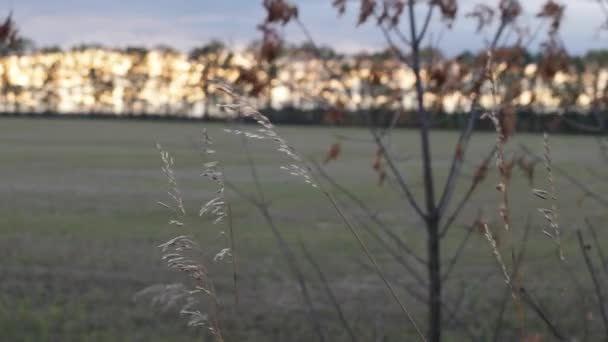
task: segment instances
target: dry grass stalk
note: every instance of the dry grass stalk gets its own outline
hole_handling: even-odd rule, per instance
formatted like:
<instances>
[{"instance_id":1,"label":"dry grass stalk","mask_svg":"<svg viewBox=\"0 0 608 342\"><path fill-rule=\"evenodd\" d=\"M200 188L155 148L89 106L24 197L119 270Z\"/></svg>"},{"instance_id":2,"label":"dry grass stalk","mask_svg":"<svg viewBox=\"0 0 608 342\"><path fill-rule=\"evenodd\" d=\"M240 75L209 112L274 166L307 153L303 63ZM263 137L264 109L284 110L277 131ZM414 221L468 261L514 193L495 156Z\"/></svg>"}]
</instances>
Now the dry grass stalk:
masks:
<instances>
[{"instance_id":1,"label":"dry grass stalk","mask_svg":"<svg viewBox=\"0 0 608 342\"><path fill-rule=\"evenodd\" d=\"M163 260L169 268L186 274L194 283L193 288L188 289L184 284L177 292L177 286L167 287L153 286L139 293L151 292L153 288L159 291L155 298L164 299L168 303L174 303L178 301L186 301L179 312L189 317L188 326L207 326L216 341L223 342L219 319L220 306L213 282L205 265L196 258L200 251L197 244L190 235L179 235L160 245ZM181 227L186 227L183 218L187 215L184 203L173 168L174 162L170 154L157 144L163 163L162 170L167 178L169 186L168 196L172 200L168 203L158 202L163 206L171 210L176 215L170 219L169 224ZM202 206L199 215L211 214L214 224L222 221L227 215L223 175L219 161L207 161L204 165L203 176L211 179L219 187L215 197ZM203 130L203 152L206 157L215 153L210 147L213 143L207 132ZM214 256L214 261L222 260L227 257L232 257L232 252L230 248L224 248ZM204 313L196 307L203 306L203 298L210 303L210 314Z\"/></svg>"},{"instance_id":2,"label":"dry grass stalk","mask_svg":"<svg viewBox=\"0 0 608 342\"><path fill-rule=\"evenodd\" d=\"M221 222L227 215L225 193L225 187L223 174L221 166L218 161L206 161L204 164L204 169L202 175L210 179L217 184L218 188L216 191L216 196L202 206L199 212L199 216L202 216L209 212L214 218L213 224ZM203 150L205 158L216 153L211 147L213 143L206 130L203 130Z\"/></svg>"},{"instance_id":3,"label":"dry grass stalk","mask_svg":"<svg viewBox=\"0 0 608 342\"><path fill-rule=\"evenodd\" d=\"M502 255L499 250L497 242L492 233L487 223L483 221L482 225L484 232L484 234L490 244L491 248L496 260L500 267L504 277L505 282L509 287L511 289L512 295L516 299L517 295L513 286L511 280L506 264L504 262Z\"/></svg>"},{"instance_id":4,"label":"dry grass stalk","mask_svg":"<svg viewBox=\"0 0 608 342\"><path fill-rule=\"evenodd\" d=\"M314 188L319 189L328 200L349 231L353 236L383 282L390 295L396 302L415 330L418 336L421 340L426 342L426 338L411 314L399 297L386 276L373 256L365 243L353 225L344 213L331 193L323 188L319 184L314 178L311 167L305 163L302 157L297 154L294 148L290 146L286 140L279 135L276 129L269 119L261 113L250 103L244 98L235 93L227 85L221 85L217 88L227 94L233 100L232 104L219 105L221 107L230 110L238 112L246 117L254 119L262 128L257 131L263 135L265 139L270 139L278 145L278 151L288 156L293 162L287 166L283 166L280 168L289 171L292 175L302 178ZM266 206L261 206L266 215L268 215ZM246 134L238 134L246 137Z\"/></svg>"},{"instance_id":5,"label":"dry grass stalk","mask_svg":"<svg viewBox=\"0 0 608 342\"><path fill-rule=\"evenodd\" d=\"M497 134L496 145L496 165L500 175L500 181L495 188L502 194L502 202L499 208L499 212L504 224L505 230L509 230L510 226L508 192L507 188L510 176L510 171L511 167L505 161L505 155L504 148L508 138L507 133L503 128L502 123L498 115L498 109L496 83L495 75L492 69L492 52L488 51L486 70L486 76L490 83L492 96L494 104L493 110L484 114L481 119L486 118L491 120L495 128Z\"/></svg>"},{"instance_id":6,"label":"dry grass stalk","mask_svg":"<svg viewBox=\"0 0 608 342\"><path fill-rule=\"evenodd\" d=\"M218 89L228 95L233 102L229 104L220 105L220 107L233 111L238 112L246 117L254 119L262 128L257 130L258 134L247 134L238 130L229 130L226 132L244 136L248 138L269 139L278 145L277 150L287 156L292 162L287 165L281 166L281 169L285 170L294 176L304 179L305 183L309 184L316 189L318 186L314 180L308 167L304 165L303 159L297 154L294 148L290 146L286 140L279 135L275 127L266 116L261 113L250 103L244 98L236 94L229 86L219 84Z\"/></svg>"},{"instance_id":7,"label":"dry grass stalk","mask_svg":"<svg viewBox=\"0 0 608 342\"><path fill-rule=\"evenodd\" d=\"M543 139L544 153L544 163L547 174L547 181L549 186L549 190L537 189L533 189L533 193L538 197L546 201L551 201L551 208L538 208L539 212L541 212L552 230L543 229L543 233L551 238L557 247L560 260L565 260L561 240L561 233L558 218L557 191L556 190L555 180L553 174L551 151L548 134L546 132Z\"/></svg>"},{"instance_id":8,"label":"dry grass stalk","mask_svg":"<svg viewBox=\"0 0 608 342\"><path fill-rule=\"evenodd\" d=\"M173 169L174 162L172 157L170 156L168 152L163 150L161 145L157 143L157 148L159 151L163 162L162 171L165 175L169 183L169 187L168 194L171 199L175 202L176 208L182 215L186 215L186 211L183 203L182 196L177 183ZM162 202L157 203L167 208L171 208L171 205ZM172 223L178 225L183 225L179 220L173 220Z\"/></svg>"},{"instance_id":9,"label":"dry grass stalk","mask_svg":"<svg viewBox=\"0 0 608 342\"><path fill-rule=\"evenodd\" d=\"M481 116L491 119L497 134L495 150L496 150L496 165L499 172L500 180L496 187L501 194L502 201L499 208L499 213L503 222L505 230L509 232L511 224L509 214L509 208L508 185L510 180L512 169L515 164L515 157L509 162L505 162L505 145L509 137L513 132L512 127L502 126L505 121L500 118L498 114L498 106L496 84L496 78L492 66L492 52L490 49L487 55L486 76L490 83L493 102L493 110ZM519 294L519 289L513 286L510 274L498 247L497 240L493 235L487 223L482 223L485 235L489 242L496 260L503 274L505 282L508 286L515 301L518 311L518 317L522 336L525 336L525 325L524 321L523 306ZM517 282L519 283L518 275L514 272ZM504 16L507 11L503 8L503 20Z\"/></svg>"}]
</instances>

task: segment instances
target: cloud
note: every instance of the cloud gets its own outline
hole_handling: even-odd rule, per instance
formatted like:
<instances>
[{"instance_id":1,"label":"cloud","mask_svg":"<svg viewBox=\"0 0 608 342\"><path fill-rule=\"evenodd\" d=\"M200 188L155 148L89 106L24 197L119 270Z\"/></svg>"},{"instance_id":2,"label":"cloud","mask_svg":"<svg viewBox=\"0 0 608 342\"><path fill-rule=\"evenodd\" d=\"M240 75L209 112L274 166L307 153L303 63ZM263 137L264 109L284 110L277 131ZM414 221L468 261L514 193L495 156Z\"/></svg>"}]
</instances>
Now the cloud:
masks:
<instances>
[{"instance_id":1,"label":"cloud","mask_svg":"<svg viewBox=\"0 0 608 342\"><path fill-rule=\"evenodd\" d=\"M227 41L230 45L241 47L261 36L255 27L265 17L259 0L107 0L103 2L76 0L20 0L13 4L16 17L24 35L29 36L40 45L58 44L65 47L84 42L95 42L113 46L138 45L152 46L162 44L173 46L181 50L186 50L215 38ZM358 4L350 4L344 17L338 17L329 0L302 0L297 2L300 7L300 16L317 41L343 51L351 52L363 49L380 49L387 46L380 31L371 24L356 27ZM572 53L581 53L590 48L603 48L607 38L599 39L594 34L604 18L595 1L569 1L561 35ZM452 29L448 30L436 15L429 32L435 40L439 39L439 46L449 54L455 54L467 49L474 50L481 48L492 34L479 35L475 34L475 20L465 18L465 13L481 0L461 0L459 17ZM530 25L533 30L536 21L535 16L544 0L522 0L527 15L521 18L521 23ZM288 40L294 42L302 41L304 37L297 27L290 25L284 31ZM425 10L421 6L420 15Z\"/></svg>"}]
</instances>

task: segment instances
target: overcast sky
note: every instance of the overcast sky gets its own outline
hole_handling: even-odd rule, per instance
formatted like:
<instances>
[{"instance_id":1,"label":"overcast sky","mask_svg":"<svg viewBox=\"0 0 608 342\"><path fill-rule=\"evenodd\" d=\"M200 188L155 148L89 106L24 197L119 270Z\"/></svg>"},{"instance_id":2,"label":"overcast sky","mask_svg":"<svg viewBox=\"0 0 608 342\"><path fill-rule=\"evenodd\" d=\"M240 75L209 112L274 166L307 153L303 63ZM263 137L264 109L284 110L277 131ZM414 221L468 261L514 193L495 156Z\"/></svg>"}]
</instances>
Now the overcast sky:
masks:
<instances>
[{"instance_id":1,"label":"overcast sky","mask_svg":"<svg viewBox=\"0 0 608 342\"><path fill-rule=\"evenodd\" d=\"M251 40L260 37L255 27L264 17L260 0L18 0L1 0L0 11L12 10L22 32L41 46L58 44L65 48L80 43L99 43L112 46L142 45L150 47L160 44L168 45L185 51L194 46L203 44L213 38L218 38L237 48L245 46ZM333 0L295 0L299 7L301 20L308 26L317 41L345 52L379 49L386 46L380 32L371 25L356 28L356 12L358 4L353 1L348 12L344 17L337 19L337 13L330 5ZM561 35L571 53L580 54L589 49L608 48L608 32L597 33L604 17L596 0L562 0L568 7ZM436 39L443 30L440 46L447 54L456 54L466 49L477 50L488 40L489 33L480 36L475 33L475 21L463 16L477 3L497 4L499 0L460 0L459 18L451 30L446 30L437 17L430 31ZM522 23L536 24L534 15L545 0L522 0L527 13L521 19ZM295 27L288 26L285 30L286 39L295 42L301 41L302 36Z\"/></svg>"}]
</instances>

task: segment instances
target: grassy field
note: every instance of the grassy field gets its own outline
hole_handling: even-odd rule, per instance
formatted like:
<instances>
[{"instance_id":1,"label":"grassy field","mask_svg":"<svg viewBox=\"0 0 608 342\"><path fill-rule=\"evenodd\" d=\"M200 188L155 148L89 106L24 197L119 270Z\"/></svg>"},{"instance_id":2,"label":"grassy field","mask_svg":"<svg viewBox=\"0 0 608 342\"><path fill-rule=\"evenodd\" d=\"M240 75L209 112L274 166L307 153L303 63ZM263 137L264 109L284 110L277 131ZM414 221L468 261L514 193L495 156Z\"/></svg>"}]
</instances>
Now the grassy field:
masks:
<instances>
[{"instance_id":1,"label":"grassy field","mask_svg":"<svg viewBox=\"0 0 608 342\"><path fill-rule=\"evenodd\" d=\"M159 143L174 156L176 172L193 225L187 232L196 235L227 308L224 312L226 339L245 341L308 341L311 333L297 289L269 229L253 207L230 191L239 260L239 307L234 306L231 265L211 262L211 258L227 244L221 232L227 228L196 217L199 207L211 198L216 185L200 176L203 169L200 149L202 128L207 128L215 143L217 158L224 163L227 180L247 192L254 189L241 139L223 131L224 125L199 122L160 122L6 119L0 121L0 341L183 341L209 336L204 328L187 328L176 307L153 306L148 298L134 299L135 293L153 284L183 282L183 276L165 269L156 246L185 230L168 224L169 213L155 202L166 200L167 181L160 171L161 161L154 144ZM386 295L378 277L364 267L366 262L351 235L344 228L333 210L318 191L279 169L289 161L269 142L255 141L247 145L257 163L259 174L278 226L296 251L298 239L303 240L321 265L359 335L367 340L401 340L410 333L396 306ZM592 334L602 334L597 307L573 232L588 216L600 228L606 217L604 209L583 196L573 185L558 177L561 225L565 231L566 267L556 261L553 245L541 232L543 219L535 208L544 204L532 195L527 181L517 169L510 187L514 233L503 235L501 246L509 260L513 243L519 241L527 216L533 222L522 278L571 336L582 336L585 328ZM425 249L421 225L391 182L379 186L371 165L375 150L363 129L345 128L279 127L280 132L304 157L321 160L338 133L358 141L343 141L341 159L326 166L327 172L362 198L371 208L418 251ZM504 296L505 286L485 238L478 234L470 240L452 278L446 283L447 298L459 303L459 316L473 332L491 334L498 301ZM592 176L588 169L607 174L594 137L556 136L552 138L553 162L602 194L607 194L608 182ZM443 253L448 260L479 211L498 228L496 177L494 170L445 239ZM420 192L419 136L412 130L396 130L392 143L409 182ZM457 135L453 132L433 132L434 169L442 185ZM490 133L475 135L459 190L467 188L476 166L496 140ZM347 339L312 273L311 284L325 328L334 341ZM365 237L398 289L414 285L413 279L364 233ZM542 153L542 136L519 135L509 145L513 151L520 142ZM425 305L400 289L400 294L423 325ZM547 335L546 329L532 312L525 318L529 331ZM460 321L448 320L452 340L466 339ZM360 214L343 196L337 196L356 222ZM517 323L508 318L504 337L517 333ZM544 187L544 170L536 168L536 186ZM582 284L583 302L576 289L576 279ZM516 316L513 307L508 307L508 317ZM599 230L603 246L608 235ZM573 311L572 302L584 308Z\"/></svg>"}]
</instances>

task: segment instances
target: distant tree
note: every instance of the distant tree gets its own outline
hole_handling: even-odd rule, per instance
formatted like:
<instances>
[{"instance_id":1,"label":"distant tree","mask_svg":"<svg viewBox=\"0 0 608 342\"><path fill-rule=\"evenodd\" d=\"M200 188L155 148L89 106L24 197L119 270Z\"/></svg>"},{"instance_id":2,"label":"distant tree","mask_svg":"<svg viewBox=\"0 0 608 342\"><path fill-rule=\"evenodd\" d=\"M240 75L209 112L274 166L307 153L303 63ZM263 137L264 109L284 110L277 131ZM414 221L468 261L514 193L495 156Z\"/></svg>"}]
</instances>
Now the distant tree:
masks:
<instances>
[{"instance_id":1,"label":"distant tree","mask_svg":"<svg viewBox=\"0 0 608 342\"><path fill-rule=\"evenodd\" d=\"M13 53L18 55L22 55L31 52L35 49L35 45L34 41L28 38L22 37L16 37L10 44L3 47L0 52L0 55L7 55Z\"/></svg>"},{"instance_id":2,"label":"distant tree","mask_svg":"<svg viewBox=\"0 0 608 342\"><path fill-rule=\"evenodd\" d=\"M18 54L22 54L33 49L34 44L32 40L26 38L19 35L15 24L12 18L12 13L7 16L7 17L4 21L0 26L0 56L6 55L14 53Z\"/></svg>"},{"instance_id":3,"label":"distant tree","mask_svg":"<svg viewBox=\"0 0 608 342\"><path fill-rule=\"evenodd\" d=\"M328 46L320 46L318 47L308 41L306 41L299 45L294 45L286 49L292 53L294 52L298 53L299 52L308 54L312 56L326 60L333 59L341 56L335 50Z\"/></svg>"},{"instance_id":4,"label":"distant tree","mask_svg":"<svg viewBox=\"0 0 608 342\"><path fill-rule=\"evenodd\" d=\"M179 52L174 48L165 44L159 44L154 47L154 49L167 54L178 54Z\"/></svg>"},{"instance_id":5,"label":"distant tree","mask_svg":"<svg viewBox=\"0 0 608 342\"><path fill-rule=\"evenodd\" d=\"M52 46L47 46L39 48L38 51L41 53L60 53L63 51L61 47L57 45L50 45Z\"/></svg>"},{"instance_id":6,"label":"distant tree","mask_svg":"<svg viewBox=\"0 0 608 342\"><path fill-rule=\"evenodd\" d=\"M462 63L468 64L469 65L473 64L474 60L475 60L476 56L474 53L469 50L465 50L464 52L460 53L457 57L458 60Z\"/></svg>"},{"instance_id":7,"label":"distant tree","mask_svg":"<svg viewBox=\"0 0 608 342\"><path fill-rule=\"evenodd\" d=\"M188 55L190 60L197 60L201 57L206 56L213 53L216 54L227 49L224 43L218 40L213 39L208 43L200 47L196 47L191 50Z\"/></svg>"},{"instance_id":8,"label":"distant tree","mask_svg":"<svg viewBox=\"0 0 608 342\"><path fill-rule=\"evenodd\" d=\"M92 49L102 49L106 47L103 44L99 43L81 43L75 45L71 47L70 51L78 52L87 50Z\"/></svg>"},{"instance_id":9,"label":"distant tree","mask_svg":"<svg viewBox=\"0 0 608 342\"><path fill-rule=\"evenodd\" d=\"M124 50L127 54L141 56L146 56L149 51L146 47L138 46L127 46Z\"/></svg>"},{"instance_id":10,"label":"distant tree","mask_svg":"<svg viewBox=\"0 0 608 342\"><path fill-rule=\"evenodd\" d=\"M602 66L608 65L608 49L603 49L599 50L592 50L588 51L584 57L584 61L587 62L596 63Z\"/></svg>"}]
</instances>

